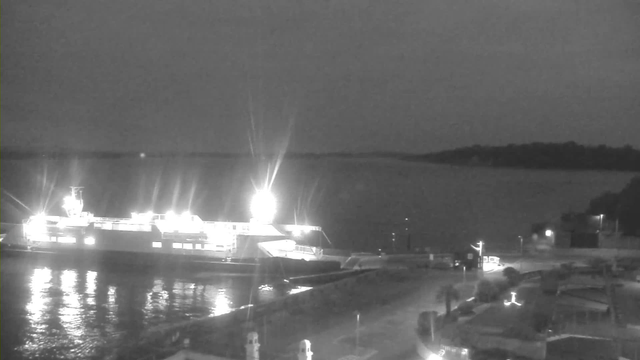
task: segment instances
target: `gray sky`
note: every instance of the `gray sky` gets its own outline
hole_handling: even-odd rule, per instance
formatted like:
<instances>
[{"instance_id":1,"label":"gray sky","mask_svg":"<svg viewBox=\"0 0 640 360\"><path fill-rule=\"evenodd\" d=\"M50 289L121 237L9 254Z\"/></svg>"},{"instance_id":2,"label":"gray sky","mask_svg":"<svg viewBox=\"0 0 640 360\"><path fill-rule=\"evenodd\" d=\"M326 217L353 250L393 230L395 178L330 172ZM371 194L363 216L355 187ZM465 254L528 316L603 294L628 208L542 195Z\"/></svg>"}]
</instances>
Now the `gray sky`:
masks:
<instances>
[{"instance_id":1,"label":"gray sky","mask_svg":"<svg viewBox=\"0 0 640 360\"><path fill-rule=\"evenodd\" d=\"M570 141L640 146L640 2L629 0L370 0L69 0L3 0L1 10L1 145L56 146L111 150L248 151L250 138L265 150L280 149L287 143L292 151L363 151L384 150L422 152L475 144L500 144L539 141Z\"/></svg>"}]
</instances>

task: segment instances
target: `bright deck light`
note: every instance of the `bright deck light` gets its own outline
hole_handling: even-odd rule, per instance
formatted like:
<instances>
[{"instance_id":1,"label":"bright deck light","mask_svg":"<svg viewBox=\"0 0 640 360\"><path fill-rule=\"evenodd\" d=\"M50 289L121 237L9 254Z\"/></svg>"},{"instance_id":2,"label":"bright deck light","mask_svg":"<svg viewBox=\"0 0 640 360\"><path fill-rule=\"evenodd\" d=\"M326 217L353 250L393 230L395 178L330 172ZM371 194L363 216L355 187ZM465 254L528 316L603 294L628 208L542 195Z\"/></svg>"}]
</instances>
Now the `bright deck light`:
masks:
<instances>
[{"instance_id":1,"label":"bright deck light","mask_svg":"<svg viewBox=\"0 0 640 360\"><path fill-rule=\"evenodd\" d=\"M167 211L165 215L166 219L166 220L171 221L176 221L178 218L174 211L170 211L172 210L168 211Z\"/></svg>"},{"instance_id":2,"label":"bright deck light","mask_svg":"<svg viewBox=\"0 0 640 360\"><path fill-rule=\"evenodd\" d=\"M84 244L89 245L95 245L95 238L91 237L86 237L84 240Z\"/></svg>"},{"instance_id":3,"label":"bright deck light","mask_svg":"<svg viewBox=\"0 0 640 360\"><path fill-rule=\"evenodd\" d=\"M259 190L254 196L251 201L250 209L252 216L256 221L267 224L272 222L276 212L276 200L274 196L269 192L265 190Z\"/></svg>"}]
</instances>

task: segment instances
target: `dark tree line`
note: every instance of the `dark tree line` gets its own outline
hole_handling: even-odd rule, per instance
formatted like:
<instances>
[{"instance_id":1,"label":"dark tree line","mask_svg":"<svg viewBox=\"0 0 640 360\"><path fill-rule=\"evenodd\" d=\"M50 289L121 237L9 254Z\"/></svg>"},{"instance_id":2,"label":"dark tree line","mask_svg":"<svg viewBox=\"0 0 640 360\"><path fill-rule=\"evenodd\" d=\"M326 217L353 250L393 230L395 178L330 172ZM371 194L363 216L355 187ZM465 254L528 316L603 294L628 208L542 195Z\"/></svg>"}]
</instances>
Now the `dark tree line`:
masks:
<instances>
[{"instance_id":1,"label":"dark tree line","mask_svg":"<svg viewBox=\"0 0 640 360\"><path fill-rule=\"evenodd\" d=\"M565 143L536 143L517 145L512 144L505 146L473 146L435 153L404 157L408 160L426 161L451 164L492 166L543 169L596 170L640 171L640 151L628 145L620 148L609 147L604 145L594 146L588 146L580 145L574 142Z\"/></svg>"},{"instance_id":2,"label":"dark tree line","mask_svg":"<svg viewBox=\"0 0 640 360\"><path fill-rule=\"evenodd\" d=\"M587 209L587 213L591 215L597 215L604 214L607 219L617 219L621 230L628 235L633 235L640 234L640 176L636 176L618 193L606 192L591 200Z\"/></svg>"}]
</instances>

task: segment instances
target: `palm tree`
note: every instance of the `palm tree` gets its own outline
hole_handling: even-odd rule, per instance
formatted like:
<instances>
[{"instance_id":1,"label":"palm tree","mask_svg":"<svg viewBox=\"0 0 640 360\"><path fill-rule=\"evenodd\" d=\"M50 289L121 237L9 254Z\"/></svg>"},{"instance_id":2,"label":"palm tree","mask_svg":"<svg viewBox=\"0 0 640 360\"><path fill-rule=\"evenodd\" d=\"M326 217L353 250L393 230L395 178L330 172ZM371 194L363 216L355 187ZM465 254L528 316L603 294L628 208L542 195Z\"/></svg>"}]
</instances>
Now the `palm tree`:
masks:
<instances>
[{"instance_id":1,"label":"palm tree","mask_svg":"<svg viewBox=\"0 0 640 360\"><path fill-rule=\"evenodd\" d=\"M447 284L440 287L436 296L436 300L440 302L444 301L446 308L446 315L448 316L451 312L451 301L459 301L460 295L458 291L453 284Z\"/></svg>"}]
</instances>

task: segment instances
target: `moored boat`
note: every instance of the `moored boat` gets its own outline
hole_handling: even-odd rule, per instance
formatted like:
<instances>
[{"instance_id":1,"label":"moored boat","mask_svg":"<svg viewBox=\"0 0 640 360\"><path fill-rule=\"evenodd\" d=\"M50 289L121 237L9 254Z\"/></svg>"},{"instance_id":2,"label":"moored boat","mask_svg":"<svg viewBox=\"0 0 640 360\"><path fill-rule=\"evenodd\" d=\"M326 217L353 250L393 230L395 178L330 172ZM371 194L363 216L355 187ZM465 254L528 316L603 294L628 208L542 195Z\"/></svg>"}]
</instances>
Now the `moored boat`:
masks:
<instances>
[{"instance_id":1,"label":"moored boat","mask_svg":"<svg viewBox=\"0 0 640 360\"><path fill-rule=\"evenodd\" d=\"M82 188L74 187L62 204L67 216L53 216L42 214L32 216L8 233L2 244L4 250L42 254L53 254L67 256L80 256L89 258L132 261L139 263L174 263L223 268L242 272L263 270L286 271L290 273L308 273L338 270L341 264L336 261L328 261L323 255L322 242L324 234L320 227L294 224L275 224L271 222L275 213L275 201L271 195L265 192L257 192L251 207L253 217L250 222L203 221L199 216L186 212L179 214L170 211L165 214L148 213L132 213L130 218L98 217L83 211Z\"/></svg>"}]
</instances>

